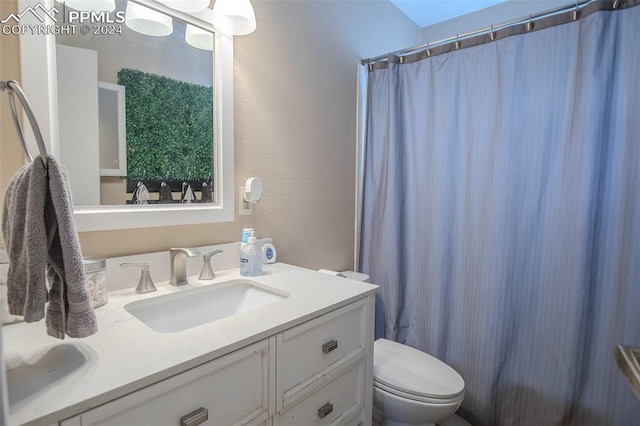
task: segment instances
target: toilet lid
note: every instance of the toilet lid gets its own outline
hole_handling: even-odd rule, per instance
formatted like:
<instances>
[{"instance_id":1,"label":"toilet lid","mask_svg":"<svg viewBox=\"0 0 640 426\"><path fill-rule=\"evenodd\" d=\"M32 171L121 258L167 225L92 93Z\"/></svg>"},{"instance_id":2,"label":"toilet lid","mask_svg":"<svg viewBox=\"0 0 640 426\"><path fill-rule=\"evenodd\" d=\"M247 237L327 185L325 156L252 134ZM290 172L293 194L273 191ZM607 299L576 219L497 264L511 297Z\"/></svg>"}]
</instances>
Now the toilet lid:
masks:
<instances>
[{"instance_id":1,"label":"toilet lid","mask_svg":"<svg viewBox=\"0 0 640 426\"><path fill-rule=\"evenodd\" d=\"M438 359L428 354L408 346L384 339L379 339L374 342L374 381L383 385L386 389L391 391L396 390L402 393L421 397L447 399L461 395L464 391L464 380L454 369Z\"/></svg>"}]
</instances>

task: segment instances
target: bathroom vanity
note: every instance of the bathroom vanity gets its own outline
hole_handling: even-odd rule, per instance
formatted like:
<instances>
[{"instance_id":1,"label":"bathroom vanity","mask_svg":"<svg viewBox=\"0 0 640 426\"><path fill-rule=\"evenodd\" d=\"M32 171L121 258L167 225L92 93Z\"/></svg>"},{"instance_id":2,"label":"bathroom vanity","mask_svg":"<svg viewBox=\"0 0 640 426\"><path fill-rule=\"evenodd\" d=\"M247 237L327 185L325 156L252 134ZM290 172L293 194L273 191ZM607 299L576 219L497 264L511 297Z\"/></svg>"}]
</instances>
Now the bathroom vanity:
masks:
<instances>
[{"instance_id":1,"label":"bathroom vanity","mask_svg":"<svg viewBox=\"0 0 640 426\"><path fill-rule=\"evenodd\" d=\"M9 425L29 424L70 426L103 425L305 425L316 424L347 425L370 424L372 407L372 360L374 295L376 286L280 263L268 266L264 276L244 280L236 269L217 272L216 280L205 283L191 277L190 284L179 287L160 284L157 292L141 295L131 288L110 293L108 304L96 310L99 323L99 333L86 339L58 341L46 335L43 323L13 325L3 328L9 391ZM279 296L274 301L198 325L175 323L167 311L168 324L158 325L158 313L175 306L185 309L178 301L191 292L201 292L203 299L211 289L230 287L238 284L268 290ZM132 308L140 305L150 313L148 318ZM169 303L154 311L161 299Z\"/></svg>"}]
</instances>

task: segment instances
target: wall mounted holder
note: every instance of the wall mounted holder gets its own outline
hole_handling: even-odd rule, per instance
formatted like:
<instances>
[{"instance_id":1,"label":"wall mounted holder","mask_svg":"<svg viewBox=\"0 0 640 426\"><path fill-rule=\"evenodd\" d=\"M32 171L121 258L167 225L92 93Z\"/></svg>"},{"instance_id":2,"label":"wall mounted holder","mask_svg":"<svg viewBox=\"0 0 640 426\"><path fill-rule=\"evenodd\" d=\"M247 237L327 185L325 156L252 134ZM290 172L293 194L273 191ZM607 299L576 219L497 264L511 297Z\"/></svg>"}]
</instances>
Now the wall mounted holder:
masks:
<instances>
[{"instance_id":1,"label":"wall mounted holder","mask_svg":"<svg viewBox=\"0 0 640 426\"><path fill-rule=\"evenodd\" d=\"M243 196L244 201L251 203L256 203L260 201L262 195L263 187L262 180L258 177L251 177L246 180L245 186L245 190Z\"/></svg>"}]
</instances>

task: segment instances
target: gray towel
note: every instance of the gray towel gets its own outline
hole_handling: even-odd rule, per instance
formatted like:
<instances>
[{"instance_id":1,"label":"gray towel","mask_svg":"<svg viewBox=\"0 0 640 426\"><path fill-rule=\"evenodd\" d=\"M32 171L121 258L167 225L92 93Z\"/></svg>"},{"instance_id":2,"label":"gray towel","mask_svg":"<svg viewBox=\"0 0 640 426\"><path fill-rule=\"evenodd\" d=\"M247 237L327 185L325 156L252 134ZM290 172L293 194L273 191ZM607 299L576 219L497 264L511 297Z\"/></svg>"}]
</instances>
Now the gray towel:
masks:
<instances>
[{"instance_id":1,"label":"gray towel","mask_svg":"<svg viewBox=\"0 0 640 426\"><path fill-rule=\"evenodd\" d=\"M22 168L12 180L6 193L2 228L10 259L7 283L10 314L24 315L27 322L39 321L44 315L44 303L47 298L44 259L47 263L46 271L51 287L48 295L49 303L46 314L47 334L63 340L66 335L76 338L87 337L97 332L97 321L88 295L80 248L73 220L72 203L67 181L66 170L51 157L48 158L48 171L45 171L40 158L36 157L32 163Z\"/></svg>"},{"instance_id":2,"label":"gray towel","mask_svg":"<svg viewBox=\"0 0 640 426\"><path fill-rule=\"evenodd\" d=\"M38 160L24 166L15 174L6 191L3 212L2 230L9 258L9 268L7 278L7 297L10 314L24 316L25 322L35 322L44 318L47 293L45 278L45 264L47 256L47 241L44 217L47 189L47 178L42 162Z\"/></svg>"}]
</instances>

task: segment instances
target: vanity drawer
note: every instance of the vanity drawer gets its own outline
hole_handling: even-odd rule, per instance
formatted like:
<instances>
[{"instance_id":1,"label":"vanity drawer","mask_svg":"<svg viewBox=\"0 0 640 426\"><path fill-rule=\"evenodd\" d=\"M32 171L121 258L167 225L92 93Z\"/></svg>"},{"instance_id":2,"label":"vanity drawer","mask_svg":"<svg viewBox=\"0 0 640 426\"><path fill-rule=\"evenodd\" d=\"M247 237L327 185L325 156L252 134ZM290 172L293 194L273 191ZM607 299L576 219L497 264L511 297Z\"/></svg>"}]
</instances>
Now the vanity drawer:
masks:
<instances>
[{"instance_id":1,"label":"vanity drawer","mask_svg":"<svg viewBox=\"0 0 640 426\"><path fill-rule=\"evenodd\" d=\"M339 369L330 381L318 390L282 412L274 420L274 426L348 425L357 424L362 420L362 411L364 398L363 389L365 366L365 359L360 359L357 363L348 365L345 369Z\"/></svg>"},{"instance_id":2,"label":"vanity drawer","mask_svg":"<svg viewBox=\"0 0 640 426\"><path fill-rule=\"evenodd\" d=\"M270 360L273 356L275 339L268 339L149 386L84 413L71 419L61 422L61 426L111 425L116 426L130 425L143 426L180 425L181 417L196 412L192 417L196 418L206 410L208 414L201 416L201 421L195 420L190 424L215 425L229 425L261 424L268 419L270 412L269 405L271 389L269 375Z\"/></svg>"},{"instance_id":3,"label":"vanity drawer","mask_svg":"<svg viewBox=\"0 0 640 426\"><path fill-rule=\"evenodd\" d=\"M366 322L365 317L365 300L361 300L288 330L279 336L279 343L278 362L281 374L279 388L284 393L283 400L287 399L291 393L296 392L317 378L320 373L325 374L330 369L358 356L365 351Z\"/></svg>"}]
</instances>

